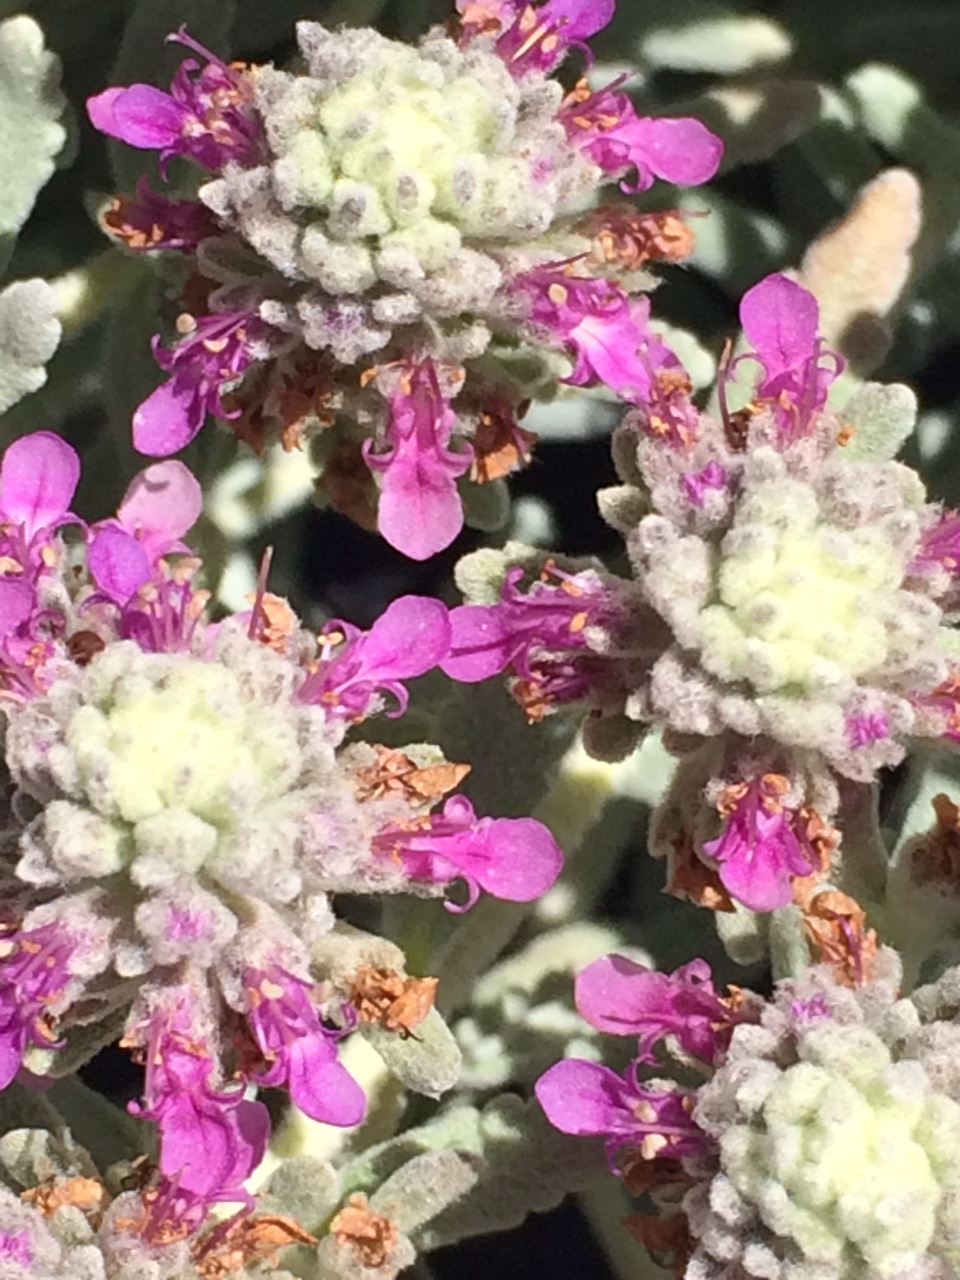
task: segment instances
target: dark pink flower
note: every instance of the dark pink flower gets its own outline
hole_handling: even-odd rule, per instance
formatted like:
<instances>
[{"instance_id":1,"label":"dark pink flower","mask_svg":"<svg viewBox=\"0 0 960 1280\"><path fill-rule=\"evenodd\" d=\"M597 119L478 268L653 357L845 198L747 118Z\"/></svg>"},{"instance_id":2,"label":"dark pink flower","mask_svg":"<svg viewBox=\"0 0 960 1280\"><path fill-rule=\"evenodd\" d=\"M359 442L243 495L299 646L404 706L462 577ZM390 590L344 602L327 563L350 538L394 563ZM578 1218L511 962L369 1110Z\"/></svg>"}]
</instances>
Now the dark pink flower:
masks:
<instances>
[{"instance_id":1,"label":"dark pink flower","mask_svg":"<svg viewBox=\"0 0 960 1280\"><path fill-rule=\"evenodd\" d=\"M35 929L0 936L0 1091L8 1086L19 1070L24 1053L29 1046L48 1049L57 1043L52 1018L66 1006L68 989L71 984L70 962L77 940L59 924L48 924Z\"/></svg>"},{"instance_id":2,"label":"dark pink flower","mask_svg":"<svg viewBox=\"0 0 960 1280\"><path fill-rule=\"evenodd\" d=\"M263 1157L270 1126L265 1105L245 1099L243 1087L217 1088L213 1083L217 1068L205 1044L202 1024L192 1012L197 994L185 988L171 991L168 1007L159 1009L130 1038L144 1049L146 1072L143 1104L130 1103L130 1112L157 1123L160 1135L160 1171L186 1191L206 1198L245 1199L242 1184Z\"/></svg>"},{"instance_id":3,"label":"dark pink flower","mask_svg":"<svg viewBox=\"0 0 960 1280\"><path fill-rule=\"evenodd\" d=\"M683 186L693 186L707 181L715 175L724 151L722 141L694 117L654 118L638 116L628 95L616 90L622 79L592 94L584 82L574 90L560 111L559 118L572 142L579 146L605 173L619 173L635 168L637 176L633 182L620 181L621 190L632 193L647 190L658 177Z\"/></svg>"},{"instance_id":4,"label":"dark pink flower","mask_svg":"<svg viewBox=\"0 0 960 1280\"><path fill-rule=\"evenodd\" d=\"M140 453L162 457L183 449L199 432L209 412L224 420L238 415L224 406L220 395L238 379L255 358L250 351L250 341L264 332L266 327L244 310L187 318L192 326L171 351L160 348L158 340L154 339L154 352L160 367L173 375L140 404L133 416L133 443Z\"/></svg>"},{"instance_id":5,"label":"dark pink flower","mask_svg":"<svg viewBox=\"0 0 960 1280\"><path fill-rule=\"evenodd\" d=\"M103 216L104 226L131 250L140 251L167 249L194 253L201 240L218 233L217 225L210 211L197 200L178 200L153 192L145 178L139 178L135 197L116 196Z\"/></svg>"},{"instance_id":6,"label":"dark pink flower","mask_svg":"<svg viewBox=\"0 0 960 1280\"><path fill-rule=\"evenodd\" d=\"M34 1259L33 1236L26 1230L0 1230L0 1263L6 1271L6 1264L11 1264L17 1268L24 1268L22 1275L28 1275L27 1271ZM15 1270L14 1275L19 1274Z\"/></svg>"},{"instance_id":7,"label":"dark pink flower","mask_svg":"<svg viewBox=\"0 0 960 1280\"><path fill-rule=\"evenodd\" d=\"M724 490L727 483L727 474L725 468L715 460L711 460L707 465L698 472L685 472L681 474L681 481L685 493L692 505L699 507L703 507L705 494L708 489Z\"/></svg>"},{"instance_id":8,"label":"dark pink flower","mask_svg":"<svg viewBox=\"0 0 960 1280\"><path fill-rule=\"evenodd\" d=\"M867 745L890 736L891 726L889 716L882 712L850 713L846 718L845 726L849 745L853 750Z\"/></svg>"},{"instance_id":9,"label":"dark pink flower","mask_svg":"<svg viewBox=\"0 0 960 1280\"><path fill-rule=\"evenodd\" d=\"M649 301L645 298L631 299L616 282L568 275L562 267L539 267L514 279L516 291L530 300L529 320L537 327L548 332L558 344L573 349L576 360L574 370L565 381L576 386L598 381L606 385L619 398L630 402L643 401L649 396L654 369L662 363L662 344L648 332Z\"/></svg>"},{"instance_id":10,"label":"dark pink flower","mask_svg":"<svg viewBox=\"0 0 960 1280\"><path fill-rule=\"evenodd\" d=\"M351 1126L362 1122L366 1107L366 1098L360 1086L338 1061L336 1045L337 1034L324 1030L311 998L312 984L275 965L268 970L248 968L243 975L247 1004L246 1021L269 1068L253 1077L261 1085L285 1084L294 1103L312 1119L339 1126Z\"/></svg>"},{"instance_id":11,"label":"dark pink flower","mask_svg":"<svg viewBox=\"0 0 960 1280\"><path fill-rule=\"evenodd\" d=\"M356 721L381 707L380 691L384 691L396 698L397 708L387 715L398 716L405 711L409 697L402 681L421 675L435 666L446 656L450 646L450 624L446 607L434 598L409 595L395 600L366 633L346 622L334 621L327 624L320 636L321 656L315 671L307 678L297 694L300 701L320 703L334 713Z\"/></svg>"},{"instance_id":12,"label":"dark pink flower","mask_svg":"<svg viewBox=\"0 0 960 1280\"><path fill-rule=\"evenodd\" d=\"M704 852L717 861L721 882L731 895L751 910L765 912L788 905L792 898L791 877L809 875L815 868L815 856L806 837L804 815L782 802L787 781L779 774L766 774L749 782L727 788L722 810L726 815L720 837L703 845Z\"/></svg>"},{"instance_id":13,"label":"dark pink flower","mask_svg":"<svg viewBox=\"0 0 960 1280\"><path fill-rule=\"evenodd\" d=\"M552 704L576 701L589 689L592 667L581 660L588 647L588 627L610 625L616 618L617 610L613 590L592 573L567 574L550 564L525 593L517 588L525 573L521 568L513 568L505 575L500 602L494 605L465 605L450 612L451 640L449 655L439 664L448 677L465 683L476 682L508 670L532 685Z\"/></svg>"},{"instance_id":14,"label":"dark pink flower","mask_svg":"<svg viewBox=\"0 0 960 1280\"><path fill-rule=\"evenodd\" d=\"M567 1059L554 1064L536 1082L535 1093L549 1121L562 1132L578 1136L599 1136L605 1139L609 1159L614 1160L618 1155L637 1153L642 1159L671 1158L702 1154L710 1149L711 1141L691 1117L695 1095L690 1091L662 1083L638 1084L633 1069L623 1076L600 1064L577 1059Z\"/></svg>"},{"instance_id":15,"label":"dark pink flower","mask_svg":"<svg viewBox=\"0 0 960 1280\"><path fill-rule=\"evenodd\" d=\"M562 867L563 855L548 829L536 819L510 819L478 818L466 797L454 796L447 801L442 811L409 826L394 824L382 830L374 839L374 851L401 863L412 881L444 885L461 878L467 885L469 899L462 909L447 903L451 910L465 910L475 903L481 890L508 901L527 902L541 896L554 883Z\"/></svg>"},{"instance_id":16,"label":"dark pink flower","mask_svg":"<svg viewBox=\"0 0 960 1280\"><path fill-rule=\"evenodd\" d=\"M614 14L615 0L547 0L539 4L526 3L522 0L456 0L466 38L493 30L500 32L496 42L496 51L514 75L522 75L533 70L548 72L561 61L571 46L578 45L608 24Z\"/></svg>"},{"instance_id":17,"label":"dark pink flower","mask_svg":"<svg viewBox=\"0 0 960 1280\"><path fill-rule=\"evenodd\" d=\"M763 373L755 391L754 402L769 406L776 416L784 442L803 434L813 414L825 405L829 387L844 368L844 362L838 353L826 349L818 331L819 309L815 296L781 273L764 278L744 294L740 306L740 319L745 334L756 354L740 357L758 363Z\"/></svg>"},{"instance_id":18,"label":"dark pink flower","mask_svg":"<svg viewBox=\"0 0 960 1280\"><path fill-rule=\"evenodd\" d=\"M190 549L181 539L197 521L202 509L202 493L198 482L188 468L178 460L168 460L142 470L130 484L115 517L94 524L88 552L88 567L99 589L115 601L125 602L152 576L158 560L173 552L187 553Z\"/></svg>"},{"instance_id":19,"label":"dark pink flower","mask_svg":"<svg viewBox=\"0 0 960 1280\"><path fill-rule=\"evenodd\" d=\"M463 525L462 509L455 479L470 467L473 455L469 445L455 452L447 446L457 419L441 391L433 363L428 360L414 367L405 383L390 398L389 447L386 453L376 453L372 441L364 441L363 453L369 468L382 474L377 526L386 540L399 551L415 560L425 560L453 542Z\"/></svg>"},{"instance_id":20,"label":"dark pink flower","mask_svg":"<svg viewBox=\"0 0 960 1280\"><path fill-rule=\"evenodd\" d=\"M599 959L578 974L575 989L576 1005L582 1017L598 1030L613 1034L638 1036L638 1062L655 1063L654 1046L668 1036L673 1037L685 1052L705 1062L714 1062L718 1054L727 1047L734 1025L745 1019L720 997L713 987L709 965L704 960L695 960L668 974L655 971L619 955L609 955Z\"/></svg>"},{"instance_id":21,"label":"dark pink flower","mask_svg":"<svg viewBox=\"0 0 960 1280\"><path fill-rule=\"evenodd\" d=\"M44 561L44 552L60 525L79 520L69 510L80 476L80 462L75 450L61 438L49 432L35 432L12 443L6 450L0 464L0 547L4 556L19 563L24 570L40 572L49 567Z\"/></svg>"},{"instance_id":22,"label":"dark pink flower","mask_svg":"<svg viewBox=\"0 0 960 1280\"><path fill-rule=\"evenodd\" d=\"M244 69L228 65L182 32L169 38L188 47L205 59L205 66L188 58L174 75L169 94L149 84L135 84L125 88L114 86L87 100L87 112L96 129L139 149L159 150L162 168L171 157L184 156L215 172L231 161L252 166L261 160L264 149L261 121L253 103L253 81Z\"/></svg>"}]
</instances>

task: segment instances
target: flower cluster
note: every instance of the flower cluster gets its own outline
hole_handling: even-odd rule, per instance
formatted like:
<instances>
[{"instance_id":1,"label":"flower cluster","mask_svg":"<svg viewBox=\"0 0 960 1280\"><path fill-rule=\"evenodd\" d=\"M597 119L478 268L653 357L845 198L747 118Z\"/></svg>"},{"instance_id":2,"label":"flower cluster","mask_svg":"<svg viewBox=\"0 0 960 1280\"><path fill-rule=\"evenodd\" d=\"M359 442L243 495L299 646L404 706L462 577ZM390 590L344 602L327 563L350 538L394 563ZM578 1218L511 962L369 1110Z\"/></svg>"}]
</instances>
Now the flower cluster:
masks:
<instances>
[{"instance_id":1,"label":"flower cluster","mask_svg":"<svg viewBox=\"0 0 960 1280\"><path fill-rule=\"evenodd\" d=\"M126 1190L112 1197L104 1181L90 1172L51 1177L17 1195L0 1185L0 1270L6 1280L218 1280L229 1275L236 1280L288 1280L291 1273L278 1267L282 1252L291 1245L315 1245L317 1240L286 1215L243 1213L219 1224L206 1220L204 1202L156 1177L138 1190Z\"/></svg>"},{"instance_id":2,"label":"flower cluster","mask_svg":"<svg viewBox=\"0 0 960 1280\"><path fill-rule=\"evenodd\" d=\"M80 469L71 447L43 432L12 444L0 465L3 554L0 582L0 694L5 715L5 763L10 782L3 818L0 937L0 1088L25 1065L35 1077L57 1072L58 1053L102 1023L101 1043L118 1034L146 1068L143 1099L132 1108L159 1127L161 1172L184 1193L207 1198L243 1197L242 1184L265 1149L267 1108L251 1096L258 1086L284 1086L306 1114L332 1124L355 1125L365 1113L363 1091L338 1061L337 1041L358 1019L349 995L359 964L380 966L388 1015L407 988L382 978L395 948L371 936L364 948L334 917L331 894L438 896L459 880L467 889L449 908L462 911L483 891L514 901L529 901L548 888L560 871L561 853L547 829L534 820L478 817L467 798L455 794L433 810L466 774L426 743L399 750L346 740L352 726L374 714L401 715L408 699L404 682L434 667L450 647L447 610L435 600L408 595L395 601L368 632L333 621L316 637L301 629L287 603L260 590L249 613L210 623L184 538L201 508L197 481L177 460L155 464L135 478L115 517L87 527L69 511ZM79 531L69 547L59 531L68 524Z\"/></svg>"},{"instance_id":3,"label":"flower cluster","mask_svg":"<svg viewBox=\"0 0 960 1280\"><path fill-rule=\"evenodd\" d=\"M732 897L758 911L787 905L798 879L829 871L844 786L871 783L881 768L901 761L909 738L957 737L957 676L951 627L955 613L958 518L927 502L917 474L885 456L846 456L854 430L826 402L842 359L823 347L814 297L782 274L757 283L743 298L740 319L753 350L721 370L719 421L692 404L690 383L673 354L660 344L647 395L629 412L614 438L614 457L622 484L599 495L604 515L623 535L635 576L630 583L583 565L540 572L508 546L499 599L481 598L452 612L453 648L442 667L453 678L470 681L507 671L517 699L537 717L567 702L587 704L586 743L598 755L623 755L647 725L662 726L667 744L683 757L674 787L654 822L653 853L670 858L673 889L715 906ZM752 396L740 409L729 406L733 374L754 370ZM460 575L464 583L478 580L467 561Z\"/></svg>"},{"instance_id":4,"label":"flower cluster","mask_svg":"<svg viewBox=\"0 0 960 1280\"><path fill-rule=\"evenodd\" d=\"M141 183L135 196L116 200L105 225L133 250L174 249L191 260L175 346L155 349L168 379L136 410L133 442L143 453L161 457L184 447L212 413L258 450L278 439L288 449L316 436L328 496L362 521L375 501L371 472L380 481L379 526L388 542L419 560L450 544L462 523L457 477L494 480L526 458L532 438L517 423L530 396L555 391L559 382L601 384L631 403L647 398L650 379L644 261L682 256L690 241L676 215L640 215L627 203L595 209L600 187L614 180L627 192L646 189L656 178L698 184L715 174L722 144L697 120L642 118L618 81L592 93L583 80L568 94L552 74L568 52L610 22L614 0L460 1L458 30L433 29L413 48L364 29L332 32L311 21L297 25L303 71L227 65L183 34L172 37L193 51L166 92L145 84L106 89L87 104L96 128L134 146L189 160L204 173L194 198L169 198Z\"/></svg>"},{"instance_id":5,"label":"flower cluster","mask_svg":"<svg viewBox=\"0 0 960 1280\"><path fill-rule=\"evenodd\" d=\"M819 967L779 984L770 1003L736 989L723 998L712 989L707 964L696 961L670 975L652 972L619 956L605 956L577 979L577 1005L583 1015L599 1030L638 1037L638 1051L624 1076L594 1062L567 1060L553 1065L537 1083L536 1093L551 1122L566 1133L604 1137L613 1167L634 1194L651 1191L659 1217L634 1216L625 1221L640 1240L671 1257L677 1276L697 1280L946 1280L957 1273L960 1220L960 1175L956 1154L960 1133L960 1022L957 1018L957 970L910 999L897 999L899 968L893 951L882 951L875 980L854 989L836 984L830 971ZM654 1065L667 1071L669 1058L687 1068L684 1085L650 1075ZM696 1087L689 1085L691 1066L707 1079Z\"/></svg>"}]
</instances>

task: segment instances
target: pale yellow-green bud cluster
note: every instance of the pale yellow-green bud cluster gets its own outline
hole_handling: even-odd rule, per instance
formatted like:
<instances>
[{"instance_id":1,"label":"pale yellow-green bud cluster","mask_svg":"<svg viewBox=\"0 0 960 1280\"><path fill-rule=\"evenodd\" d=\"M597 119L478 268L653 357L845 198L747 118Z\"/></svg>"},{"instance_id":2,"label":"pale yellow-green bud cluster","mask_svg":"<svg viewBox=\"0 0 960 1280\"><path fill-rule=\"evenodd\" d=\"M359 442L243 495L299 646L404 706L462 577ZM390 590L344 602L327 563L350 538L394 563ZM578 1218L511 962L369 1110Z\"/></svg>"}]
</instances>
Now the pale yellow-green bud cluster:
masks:
<instances>
[{"instance_id":1,"label":"pale yellow-green bud cluster","mask_svg":"<svg viewBox=\"0 0 960 1280\"><path fill-rule=\"evenodd\" d=\"M256 100L273 158L270 164L241 171L228 169L201 189L200 196L225 228L232 229L288 279L304 285L295 303L267 303L261 317L285 330L300 329L307 345L349 364L385 347L397 326L429 323L423 342L437 350L437 322L457 321L468 336L448 334L439 352L457 360L483 355L498 324L514 319L511 302L500 289L518 268L589 252L590 241L572 229L572 219L592 204L600 174L595 164L569 141L556 115L564 94L560 82L544 76L515 78L494 51L475 46L462 49L439 28L413 48L368 30L331 32L314 23L300 23L297 31L308 74L292 74L264 66L256 72Z\"/></svg>"},{"instance_id":2,"label":"pale yellow-green bud cluster","mask_svg":"<svg viewBox=\"0 0 960 1280\"><path fill-rule=\"evenodd\" d=\"M898 592L907 566L901 535L893 541L882 525L845 528L823 518L813 486L801 480L777 479L760 483L737 513L734 530L722 544L716 581L719 600L701 613L701 650L704 667L723 679L749 681L760 694L789 688L807 694L826 689L840 690L860 678L882 670L890 658L913 640L910 615L904 616Z\"/></svg>"},{"instance_id":3,"label":"pale yellow-green bud cluster","mask_svg":"<svg viewBox=\"0 0 960 1280\"><path fill-rule=\"evenodd\" d=\"M874 1033L864 1026L836 1026L829 1022L808 1032L803 1045L804 1060L780 1074L772 1069L773 1084L747 1124L735 1126L722 1136L721 1153L724 1172L740 1196L755 1207L767 1228L795 1242L806 1258L833 1266L836 1276L889 1278L909 1274L933 1245L960 1238L960 1104L933 1092L920 1062L892 1062L889 1050Z\"/></svg>"}]
</instances>

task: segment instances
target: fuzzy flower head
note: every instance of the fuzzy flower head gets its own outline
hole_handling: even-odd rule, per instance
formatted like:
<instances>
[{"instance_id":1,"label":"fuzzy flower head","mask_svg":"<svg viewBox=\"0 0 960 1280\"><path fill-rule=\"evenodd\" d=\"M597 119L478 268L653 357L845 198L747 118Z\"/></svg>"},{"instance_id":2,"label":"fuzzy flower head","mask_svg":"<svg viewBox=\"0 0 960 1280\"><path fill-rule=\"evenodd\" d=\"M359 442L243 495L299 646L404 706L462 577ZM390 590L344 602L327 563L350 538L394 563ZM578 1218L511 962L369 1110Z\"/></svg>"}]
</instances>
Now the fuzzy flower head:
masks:
<instances>
[{"instance_id":1,"label":"fuzzy flower head","mask_svg":"<svg viewBox=\"0 0 960 1280\"><path fill-rule=\"evenodd\" d=\"M11 1082L25 1059L34 1075L49 1074L73 1026L127 1010L123 1041L146 1066L144 1097L136 1110L160 1129L160 1171L187 1192L209 1198L236 1193L266 1148L267 1112L248 1086L283 1086L306 1114L328 1123L353 1126L364 1116L364 1094L338 1061L337 1041L356 1021L347 1000L351 980L331 902L332 894L444 896L456 880L466 882L469 903L483 891L522 902L544 893L560 871L561 853L547 829L534 820L479 817L463 796L432 810L465 774L427 744L396 752L347 740L353 724L381 713L402 714L409 680L438 664L450 645L448 613L439 601L411 596L395 601L368 631L335 621L317 638L300 629L290 609L260 595L249 614L211 625L184 538L199 512L199 486L179 461L157 463L135 479L115 516L88 528L69 558L57 533L71 495L43 469L10 496L15 464L0 471L10 524L27 560L6 578L28 589L29 598L2 641L0 675L6 719L5 762L14 792L4 816L5 913L0 944L0 1087ZM45 546L34 572L24 572L37 537ZM410 766L387 772L385 759Z\"/></svg>"},{"instance_id":2,"label":"fuzzy flower head","mask_svg":"<svg viewBox=\"0 0 960 1280\"><path fill-rule=\"evenodd\" d=\"M551 1121L567 1133L604 1133L615 1144L628 1188L637 1192L654 1188L653 1203L686 1246L676 1260L680 1274L700 1280L727 1273L750 1280L792 1274L843 1280L948 1280L957 1267L960 1107L957 1071L948 1065L957 1048L956 973L910 1000L896 998L899 970L893 952L885 951L875 980L854 990L836 985L828 969L811 969L800 979L780 982L769 1004L741 992L740 1018L710 1055L708 1081L686 1096L687 1132L681 1138L675 1114L644 1104L647 1092L672 1097L680 1086L663 1080L633 1087L599 1064L570 1060L554 1065L537 1084L537 1094ZM697 1005L685 1007L680 975L652 975L638 966L631 972L620 957L606 957L580 977L608 982L606 1008L622 1030L640 1014L696 1033ZM600 1080L606 1087L606 1105L598 1105Z\"/></svg>"},{"instance_id":3,"label":"fuzzy flower head","mask_svg":"<svg viewBox=\"0 0 960 1280\"><path fill-rule=\"evenodd\" d=\"M500 557L503 585L498 603L478 599L453 612L453 648L443 667L453 678L470 680L503 669L516 689L531 671L576 670L579 679L551 685L554 704L577 703L590 709L585 742L600 755L629 751L643 726L659 725L680 754L714 743L718 794L673 828L671 838L715 876L711 891L761 911L789 903L792 881L818 867L806 833L811 821L832 822L837 802L822 803L840 779L870 784L881 768L899 763L911 738L958 737L960 684L951 646L956 596L956 516L928 503L919 475L889 457L848 448L856 430L827 405L828 390L842 363L817 332L817 301L799 285L779 274L758 283L743 299L740 318L755 353L739 358L755 386L747 404L736 410L726 404L730 369L721 370L720 421L696 408L683 368L662 342L644 348L645 388L614 436L613 453L622 484L599 495L602 514L624 535L635 582L605 577L604 606L587 608L581 633L522 624L542 614L543 586L525 579L511 547ZM490 581L476 556L457 573L465 584Z\"/></svg>"},{"instance_id":4,"label":"fuzzy flower head","mask_svg":"<svg viewBox=\"0 0 960 1280\"><path fill-rule=\"evenodd\" d=\"M281 1266L283 1254L291 1245L313 1246L318 1242L290 1216L243 1211L225 1224L208 1217L206 1202L160 1176L150 1176L143 1188L114 1195L86 1158L81 1172L63 1171L23 1190L0 1186L0 1272L6 1280L168 1280L207 1280L229 1275L236 1280L283 1280L291 1274ZM49 1135L23 1130L29 1137L43 1139Z\"/></svg>"},{"instance_id":5,"label":"fuzzy flower head","mask_svg":"<svg viewBox=\"0 0 960 1280\"><path fill-rule=\"evenodd\" d=\"M647 376L639 351L649 339L635 251L598 260L592 249L607 214L587 214L601 185L634 174L625 189L646 188L658 177L694 185L710 178L720 162L721 142L695 120L641 118L618 82L599 94L567 97L552 73L566 55L609 21L614 5L551 0L541 4L462 4L458 36L436 27L412 47L365 29L334 32L308 21L296 28L303 70L229 66L181 34L195 55L181 67L169 92L144 84L105 90L87 104L98 129L135 146L189 159L201 168L196 200L170 200L142 186L108 210L104 224L132 250L164 248L191 255L193 270L174 346L156 346L157 361L170 377L136 410L134 445L152 457L174 453L195 436L211 413L259 450L273 440L291 448L316 435L318 460L332 471L324 490L337 499L336 462L350 449L371 496L380 488L380 529L389 542L419 560L450 544L463 523L455 481L470 465L474 481L492 478L483 458L503 446L483 429L495 417L514 435L526 401L565 382L601 384L635 402L644 392ZM659 254L656 236L647 236L644 260ZM351 509L367 508L354 492Z\"/></svg>"}]
</instances>

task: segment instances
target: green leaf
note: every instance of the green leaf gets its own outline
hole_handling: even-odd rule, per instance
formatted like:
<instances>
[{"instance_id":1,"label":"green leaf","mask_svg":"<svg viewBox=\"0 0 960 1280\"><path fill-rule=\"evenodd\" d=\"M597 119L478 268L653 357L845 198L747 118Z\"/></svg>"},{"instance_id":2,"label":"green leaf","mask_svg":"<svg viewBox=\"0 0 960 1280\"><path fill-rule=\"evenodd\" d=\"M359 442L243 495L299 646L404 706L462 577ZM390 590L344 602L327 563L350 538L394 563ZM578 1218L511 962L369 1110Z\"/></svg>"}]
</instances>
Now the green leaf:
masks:
<instances>
[{"instance_id":1,"label":"green leaf","mask_svg":"<svg viewBox=\"0 0 960 1280\"><path fill-rule=\"evenodd\" d=\"M862 386L855 396L844 406L843 417L856 431L839 456L846 460L884 461L894 457L914 430L917 416L917 398L908 386L894 383L888 385L868 382Z\"/></svg>"},{"instance_id":2,"label":"green leaf","mask_svg":"<svg viewBox=\"0 0 960 1280\"><path fill-rule=\"evenodd\" d=\"M0 295L0 413L4 412L25 396L43 386L46 380L45 363L51 358L60 340L61 327L56 315L56 293L44 280L36 279L12 283Z\"/></svg>"},{"instance_id":3,"label":"green leaf","mask_svg":"<svg viewBox=\"0 0 960 1280\"><path fill-rule=\"evenodd\" d=\"M556 1206L568 1193L583 1190L598 1179L609 1176L600 1141L563 1135L549 1124L536 1100L526 1102L509 1093L494 1100L482 1112L473 1154L481 1159L479 1177L473 1189L413 1236L417 1247L430 1250L476 1235L511 1229L521 1223L530 1212L543 1212Z\"/></svg>"},{"instance_id":4,"label":"green leaf","mask_svg":"<svg viewBox=\"0 0 960 1280\"><path fill-rule=\"evenodd\" d=\"M429 1097L437 1098L454 1086L459 1078L462 1058L458 1046L445 1022L436 1009L431 1009L426 1018L411 1034L405 1036L400 1031L391 1031L378 1024L361 1024L359 1030L382 1058L389 1069L407 1088Z\"/></svg>"},{"instance_id":5,"label":"green leaf","mask_svg":"<svg viewBox=\"0 0 960 1280\"><path fill-rule=\"evenodd\" d=\"M66 104L59 87L59 61L45 46L42 30L30 17L19 15L0 24L0 153L3 157L2 184L0 188L0 268L8 261L17 233L31 212L38 193L52 175L56 157L65 143L66 133L60 119Z\"/></svg>"}]
</instances>

